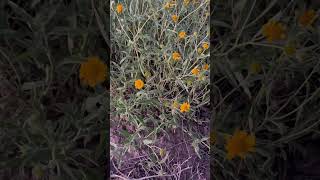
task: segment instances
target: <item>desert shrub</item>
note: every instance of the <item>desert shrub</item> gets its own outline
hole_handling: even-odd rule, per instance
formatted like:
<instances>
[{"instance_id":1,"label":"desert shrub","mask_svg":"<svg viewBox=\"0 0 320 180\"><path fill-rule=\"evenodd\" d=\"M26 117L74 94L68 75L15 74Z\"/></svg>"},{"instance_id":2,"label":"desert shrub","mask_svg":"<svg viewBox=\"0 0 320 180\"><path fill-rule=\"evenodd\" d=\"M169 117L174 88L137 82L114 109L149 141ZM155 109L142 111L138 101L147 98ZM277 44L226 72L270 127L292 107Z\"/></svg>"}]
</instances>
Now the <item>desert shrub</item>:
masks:
<instances>
[{"instance_id":1,"label":"desert shrub","mask_svg":"<svg viewBox=\"0 0 320 180\"><path fill-rule=\"evenodd\" d=\"M101 83L95 87L89 87L79 80L79 65L85 63L90 56L99 56L105 64L108 56L105 50L106 46L92 12L93 10L91 2L86 0L72 1L24 1L20 0L14 1L0 1L0 111L0 139L1 143L0 152L0 179L103 179L105 174L106 144L108 129L106 125L108 100L105 85ZM105 8L97 2L96 7L98 12Z\"/></svg>"},{"instance_id":2,"label":"desert shrub","mask_svg":"<svg viewBox=\"0 0 320 180\"><path fill-rule=\"evenodd\" d=\"M111 127L121 129L120 133L111 135L111 140L114 135L123 138L112 141L111 154L117 163L117 168L124 169L122 164L127 165L131 163L123 155L130 153L144 153L148 158L141 162L146 170L135 170L130 177L141 177L149 175L171 175L179 172L177 165L187 159L189 155L179 159L171 154L161 157L160 152L168 151L166 145L160 145L166 140L160 140L167 136L171 138L182 138L176 143L183 143L182 134L168 135L173 131L180 131L191 140L187 142L189 146L193 145L192 153L196 152L200 158L204 158L208 151L208 129L210 116L203 112L208 109L210 96L209 81L209 1L146 1L142 0L111 2L111 41L112 47L111 74ZM180 147L178 147L169 151L182 152L187 150ZM169 159L175 159L171 164Z\"/></svg>"},{"instance_id":3,"label":"desert shrub","mask_svg":"<svg viewBox=\"0 0 320 180\"><path fill-rule=\"evenodd\" d=\"M315 2L297 1L248 1L244 0L234 1L213 1L211 26L213 27L212 34L211 64L213 67L210 73L212 80L213 108L212 115L214 123L213 130L216 140L211 149L212 155L212 176L216 179L286 179L288 171L294 172L289 166L299 166L293 162L308 151L305 145L318 138L319 122L319 21L317 17L319 4ZM242 130L233 134L236 129ZM307 171L299 169L301 173ZM233 158L227 160L228 156Z\"/></svg>"}]
</instances>

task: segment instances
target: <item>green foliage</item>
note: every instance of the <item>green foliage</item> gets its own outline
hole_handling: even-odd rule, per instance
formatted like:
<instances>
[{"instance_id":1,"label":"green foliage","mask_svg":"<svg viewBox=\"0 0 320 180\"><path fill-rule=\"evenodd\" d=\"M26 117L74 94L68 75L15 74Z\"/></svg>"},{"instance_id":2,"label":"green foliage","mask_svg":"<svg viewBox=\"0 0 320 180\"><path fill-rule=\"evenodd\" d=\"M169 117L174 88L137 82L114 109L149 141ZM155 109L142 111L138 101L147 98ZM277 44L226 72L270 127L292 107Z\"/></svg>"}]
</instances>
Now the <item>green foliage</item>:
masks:
<instances>
[{"instance_id":1,"label":"green foliage","mask_svg":"<svg viewBox=\"0 0 320 180\"><path fill-rule=\"evenodd\" d=\"M102 85L93 89L81 85L78 77L79 63L84 62L87 56L98 55L106 61L105 43L100 34L100 29L94 16L91 2L86 0L74 1L51 0L47 1L12 1L1 1L0 38L0 82L1 86L0 101L0 137L2 144L0 150L0 179L27 179L31 177L42 179L102 179L105 173L106 139L108 132L106 124L108 103L106 88Z\"/></svg>"},{"instance_id":2,"label":"green foliage","mask_svg":"<svg viewBox=\"0 0 320 180\"><path fill-rule=\"evenodd\" d=\"M212 12L213 41L214 45L211 52L213 70L211 74L213 89L213 112L214 130L217 131L218 140L211 150L213 154L212 158L213 168L212 176L216 179L285 179L287 167L286 160L297 156L292 154L302 154L306 150L303 146L315 137L319 130L319 55L319 19L315 20L311 26L305 27L299 25L299 17L310 8L317 10L317 3L307 5L305 1L265 1L245 0L233 1L214 1ZM236 127L256 135L256 152L249 154L244 160L236 159L230 161L225 158L224 135L233 133ZM271 19L278 21L286 26L286 39L268 43L262 32L262 27ZM251 63L261 64L261 72L251 73L250 68ZM285 51L289 45L296 50L290 54Z\"/></svg>"},{"instance_id":3,"label":"green foliage","mask_svg":"<svg viewBox=\"0 0 320 180\"><path fill-rule=\"evenodd\" d=\"M118 2L123 4L123 13L116 13L117 2L111 1L111 37L113 57L111 64L111 117L112 127L119 128L123 125L130 129L134 127L133 131L124 131L121 136L124 140L120 142L112 142L111 155L118 162L117 167L121 169L129 163L125 155L129 152L146 152L147 158L142 163L154 164L149 169L145 166L147 174L152 175L171 174L175 166L167 161L163 164L158 152L160 148L167 148L160 144L161 139L167 136L174 139L181 137L170 136L175 129L182 130L191 142L187 144L203 159L203 155L208 153L208 141L200 141L209 135L205 132L200 130L195 130L195 126L209 126L209 116L201 117L199 113L209 106L209 71L203 69L203 65L209 64L209 48L202 53L197 53L197 48L202 47L202 43L209 42L209 16L208 12L209 1L190 2L189 6L184 6L182 1L178 1L174 7L167 9L163 8L167 1L126 0ZM185 102L190 102L190 112L180 113L180 105ZM135 89L134 81L140 78L145 84L142 90ZM176 51L182 56L179 61L173 60L172 55ZM179 17L178 23L174 23L170 17L176 13ZM184 40L178 38L178 33L182 31L187 32ZM200 69L200 75L194 75L191 71L196 67ZM138 174L129 177L143 177L148 175ZM199 143L206 147L201 149L202 157L200 155ZM189 157L184 157L178 161L181 163ZM178 103L178 107L173 107L174 100ZM173 151L185 151L179 147ZM177 158L170 154L168 159ZM135 169L133 174L139 170Z\"/></svg>"}]
</instances>

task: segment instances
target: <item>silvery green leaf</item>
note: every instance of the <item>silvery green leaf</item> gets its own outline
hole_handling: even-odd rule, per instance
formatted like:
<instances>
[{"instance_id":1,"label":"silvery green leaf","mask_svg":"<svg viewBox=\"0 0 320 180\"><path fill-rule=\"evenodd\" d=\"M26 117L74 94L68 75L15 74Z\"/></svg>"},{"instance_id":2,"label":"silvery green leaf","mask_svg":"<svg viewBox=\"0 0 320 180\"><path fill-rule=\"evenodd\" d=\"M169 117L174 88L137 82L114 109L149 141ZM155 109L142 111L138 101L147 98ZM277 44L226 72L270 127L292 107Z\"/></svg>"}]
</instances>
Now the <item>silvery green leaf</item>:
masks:
<instances>
[{"instance_id":1,"label":"silvery green leaf","mask_svg":"<svg viewBox=\"0 0 320 180\"><path fill-rule=\"evenodd\" d=\"M152 144L154 141L152 140L146 139L142 141L144 142L143 143L146 145Z\"/></svg>"}]
</instances>

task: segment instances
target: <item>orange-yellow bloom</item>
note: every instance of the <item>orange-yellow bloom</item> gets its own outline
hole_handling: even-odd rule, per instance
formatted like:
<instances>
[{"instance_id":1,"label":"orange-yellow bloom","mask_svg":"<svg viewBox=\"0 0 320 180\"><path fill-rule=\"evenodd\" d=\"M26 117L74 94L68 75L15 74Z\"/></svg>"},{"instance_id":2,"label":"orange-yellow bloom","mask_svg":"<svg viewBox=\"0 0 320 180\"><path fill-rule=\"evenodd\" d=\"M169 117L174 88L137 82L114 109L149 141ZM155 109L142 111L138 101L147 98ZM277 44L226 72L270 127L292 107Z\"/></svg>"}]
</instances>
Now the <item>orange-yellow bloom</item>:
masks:
<instances>
[{"instance_id":1,"label":"orange-yellow bloom","mask_svg":"<svg viewBox=\"0 0 320 180\"><path fill-rule=\"evenodd\" d=\"M197 51L200 55L203 51L203 50L200 46L197 50Z\"/></svg>"},{"instance_id":2,"label":"orange-yellow bloom","mask_svg":"<svg viewBox=\"0 0 320 180\"><path fill-rule=\"evenodd\" d=\"M144 83L141 79L137 79L139 80L136 80L134 86L135 84L135 88L139 90L143 88L144 87Z\"/></svg>"},{"instance_id":3,"label":"orange-yellow bloom","mask_svg":"<svg viewBox=\"0 0 320 180\"><path fill-rule=\"evenodd\" d=\"M181 57L180 53L176 52L175 51L172 55L173 60L177 61L181 59Z\"/></svg>"},{"instance_id":4,"label":"orange-yellow bloom","mask_svg":"<svg viewBox=\"0 0 320 180\"><path fill-rule=\"evenodd\" d=\"M196 68L193 68L191 72L192 72L193 75L198 75L200 71L199 68L195 67Z\"/></svg>"},{"instance_id":5,"label":"orange-yellow bloom","mask_svg":"<svg viewBox=\"0 0 320 180\"><path fill-rule=\"evenodd\" d=\"M105 64L97 57L89 57L86 62L81 63L79 75L80 80L86 85L88 85L92 87L94 87L98 84L103 82L106 78L106 71L107 69L106 64Z\"/></svg>"},{"instance_id":6,"label":"orange-yellow bloom","mask_svg":"<svg viewBox=\"0 0 320 180\"><path fill-rule=\"evenodd\" d=\"M262 34L266 37L269 42L285 39L286 35L286 27L282 24L279 22L272 20L269 21L269 22L264 25L263 24L262 30Z\"/></svg>"},{"instance_id":7,"label":"orange-yellow bloom","mask_svg":"<svg viewBox=\"0 0 320 180\"><path fill-rule=\"evenodd\" d=\"M173 21L173 22L177 23L179 18L177 15L172 15L171 17Z\"/></svg>"},{"instance_id":8,"label":"orange-yellow bloom","mask_svg":"<svg viewBox=\"0 0 320 180\"><path fill-rule=\"evenodd\" d=\"M185 112L189 112L190 110L190 104L188 102L184 102L180 107L180 112L183 112L181 113Z\"/></svg>"},{"instance_id":9,"label":"orange-yellow bloom","mask_svg":"<svg viewBox=\"0 0 320 180\"><path fill-rule=\"evenodd\" d=\"M255 150L255 148L256 140L254 135L250 135L246 132L244 131L236 130L233 135L232 137L227 138L227 142L225 147L227 151L227 158L231 160L232 159L237 156L238 156L243 159L249 152L254 152Z\"/></svg>"},{"instance_id":10,"label":"orange-yellow bloom","mask_svg":"<svg viewBox=\"0 0 320 180\"><path fill-rule=\"evenodd\" d=\"M116 9L117 9L117 13L120 14L123 12L123 5L120 3L118 3Z\"/></svg>"},{"instance_id":11,"label":"orange-yellow bloom","mask_svg":"<svg viewBox=\"0 0 320 180\"><path fill-rule=\"evenodd\" d=\"M204 70L208 70L209 68L209 64L205 64L203 67Z\"/></svg>"},{"instance_id":12,"label":"orange-yellow bloom","mask_svg":"<svg viewBox=\"0 0 320 180\"><path fill-rule=\"evenodd\" d=\"M209 43L206 42L202 44L202 48L205 50L209 48Z\"/></svg>"},{"instance_id":13,"label":"orange-yellow bloom","mask_svg":"<svg viewBox=\"0 0 320 180\"><path fill-rule=\"evenodd\" d=\"M181 33L180 31L178 35L180 39L184 39L186 36L186 32L185 31L181 31Z\"/></svg>"},{"instance_id":14,"label":"orange-yellow bloom","mask_svg":"<svg viewBox=\"0 0 320 180\"><path fill-rule=\"evenodd\" d=\"M306 11L299 17L298 21L301 26L305 27L309 26L313 23L316 18L316 13L315 11L311 9L312 10L308 10Z\"/></svg>"}]
</instances>

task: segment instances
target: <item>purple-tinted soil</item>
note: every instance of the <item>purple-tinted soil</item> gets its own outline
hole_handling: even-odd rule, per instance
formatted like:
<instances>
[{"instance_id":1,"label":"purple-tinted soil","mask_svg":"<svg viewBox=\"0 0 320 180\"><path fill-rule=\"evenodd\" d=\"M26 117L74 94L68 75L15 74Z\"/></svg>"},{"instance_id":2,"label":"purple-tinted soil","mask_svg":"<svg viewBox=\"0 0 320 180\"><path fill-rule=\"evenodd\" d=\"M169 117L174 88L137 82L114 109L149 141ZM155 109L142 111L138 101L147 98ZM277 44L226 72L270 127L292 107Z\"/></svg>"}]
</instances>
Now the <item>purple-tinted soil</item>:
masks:
<instances>
[{"instance_id":1,"label":"purple-tinted soil","mask_svg":"<svg viewBox=\"0 0 320 180\"><path fill-rule=\"evenodd\" d=\"M155 143L155 146L165 149L168 157L163 166L163 170L168 174L177 174L176 176L151 178L154 179L195 179L193 180L202 179L200 180L209 179L210 170L209 159L209 149L199 144L199 151L201 159L196 154L192 145L192 140L190 136L182 131L180 127L174 130L170 130L165 134L161 135L158 142ZM125 163L120 169L115 168L117 159L111 159L111 169L110 174L115 174L121 176L125 175L131 178L141 178L147 176L156 175L158 174L146 171L141 164L147 163L150 156L150 151L147 146L146 146L131 152L128 152L122 157ZM116 127L111 125L110 133L110 142L117 144L121 144L124 140L119 133L121 129L125 129L130 132L134 132L135 128L132 126L123 124ZM207 124L203 124L200 126L196 123L189 123L188 126L196 132L201 133L203 137L207 136L209 133L209 128ZM159 151L155 152L159 154ZM183 171L179 173L182 169Z\"/></svg>"}]
</instances>

